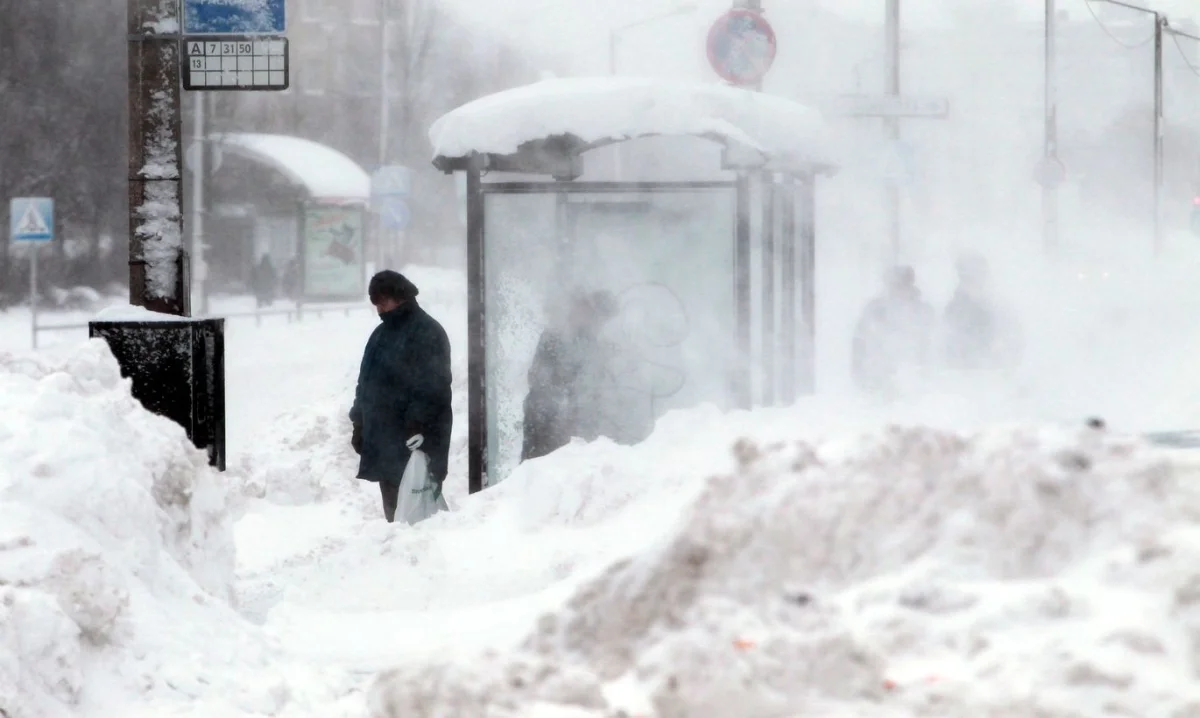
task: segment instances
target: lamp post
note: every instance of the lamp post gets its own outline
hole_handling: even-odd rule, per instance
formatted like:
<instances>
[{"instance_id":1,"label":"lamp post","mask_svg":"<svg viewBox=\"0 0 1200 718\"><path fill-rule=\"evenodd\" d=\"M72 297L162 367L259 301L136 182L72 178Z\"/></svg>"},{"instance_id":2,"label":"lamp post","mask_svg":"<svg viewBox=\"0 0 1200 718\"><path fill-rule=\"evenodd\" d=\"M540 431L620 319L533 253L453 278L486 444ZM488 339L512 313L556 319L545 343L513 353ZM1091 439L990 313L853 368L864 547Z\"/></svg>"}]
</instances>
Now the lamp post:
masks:
<instances>
[{"instance_id":1,"label":"lamp post","mask_svg":"<svg viewBox=\"0 0 1200 718\"><path fill-rule=\"evenodd\" d=\"M617 74L617 54L619 41L621 34L629 30L666 19L691 13L698 8L698 3L693 1L679 4L668 11L633 22L611 28L609 32L609 72L613 75Z\"/></svg>"}]
</instances>

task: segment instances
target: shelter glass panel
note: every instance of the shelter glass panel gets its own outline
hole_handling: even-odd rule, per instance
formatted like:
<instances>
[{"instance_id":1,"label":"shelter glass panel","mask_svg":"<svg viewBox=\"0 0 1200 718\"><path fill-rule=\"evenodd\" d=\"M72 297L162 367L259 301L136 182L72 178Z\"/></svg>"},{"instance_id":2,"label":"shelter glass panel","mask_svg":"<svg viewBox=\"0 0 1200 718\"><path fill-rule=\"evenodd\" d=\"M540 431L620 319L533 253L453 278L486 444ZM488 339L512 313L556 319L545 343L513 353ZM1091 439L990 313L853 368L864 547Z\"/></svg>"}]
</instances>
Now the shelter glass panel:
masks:
<instances>
[{"instance_id":1,"label":"shelter glass panel","mask_svg":"<svg viewBox=\"0 0 1200 718\"><path fill-rule=\"evenodd\" d=\"M644 439L665 412L706 403L729 408L737 358L734 254L735 198L732 186L627 192L570 190L549 194L487 194L485 201L485 287L489 485L503 479L523 460L554 449L575 437L633 443Z\"/></svg>"}]
</instances>

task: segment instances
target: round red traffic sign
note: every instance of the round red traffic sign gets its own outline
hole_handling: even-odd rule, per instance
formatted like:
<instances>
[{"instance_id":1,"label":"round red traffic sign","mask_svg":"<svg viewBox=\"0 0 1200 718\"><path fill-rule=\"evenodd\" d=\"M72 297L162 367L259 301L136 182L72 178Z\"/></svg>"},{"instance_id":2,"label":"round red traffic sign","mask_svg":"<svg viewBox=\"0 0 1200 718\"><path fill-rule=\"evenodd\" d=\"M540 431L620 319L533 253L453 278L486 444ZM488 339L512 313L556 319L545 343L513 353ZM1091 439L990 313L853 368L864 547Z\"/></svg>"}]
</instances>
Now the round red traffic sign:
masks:
<instances>
[{"instance_id":1,"label":"round red traffic sign","mask_svg":"<svg viewBox=\"0 0 1200 718\"><path fill-rule=\"evenodd\" d=\"M733 9L718 18L710 30L707 40L707 51L710 64L719 76L732 84L742 86L756 84L763 78L772 66L776 53L776 37L773 29L760 12L747 9Z\"/></svg>"}]
</instances>

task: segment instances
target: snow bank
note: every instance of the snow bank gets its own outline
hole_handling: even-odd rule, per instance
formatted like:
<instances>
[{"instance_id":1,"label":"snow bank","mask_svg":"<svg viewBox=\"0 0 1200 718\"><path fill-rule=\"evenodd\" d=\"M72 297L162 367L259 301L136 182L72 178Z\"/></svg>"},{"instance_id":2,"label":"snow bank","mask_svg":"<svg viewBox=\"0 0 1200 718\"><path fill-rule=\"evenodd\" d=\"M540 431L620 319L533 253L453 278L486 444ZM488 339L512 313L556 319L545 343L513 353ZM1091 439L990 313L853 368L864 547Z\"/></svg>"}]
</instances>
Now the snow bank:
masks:
<instances>
[{"instance_id":1,"label":"snow bank","mask_svg":"<svg viewBox=\"0 0 1200 718\"><path fill-rule=\"evenodd\" d=\"M137 709L154 702L160 715L170 714L162 700L190 703L206 693L249 713L276 711L299 693L274 673L278 661L268 643L254 635L229 605L234 571L233 535L218 477L176 424L147 412L133 397L105 343L95 339L67 353L20 356L0 353L0 565L0 714L9 718L47 718L83 715L133 715Z\"/></svg>"},{"instance_id":2,"label":"snow bank","mask_svg":"<svg viewBox=\"0 0 1200 718\"><path fill-rule=\"evenodd\" d=\"M460 158L473 152L511 154L526 142L570 134L588 144L658 135L686 135L715 137L783 159L822 164L837 164L829 152L823 119L817 111L781 97L715 84L672 82L646 78L596 77L552 79L486 96L451 111L433 124L429 133L436 157Z\"/></svg>"},{"instance_id":3,"label":"snow bank","mask_svg":"<svg viewBox=\"0 0 1200 718\"><path fill-rule=\"evenodd\" d=\"M402 667L381 676L371 697L374 718L442 716L611 716L616 709L654 718L717 718L951 716L1066 718L1083 715L1187 715L1200 708L1200 695L1193 678L1200 649L1200 530L1190 526L1200 514L1200 498L1190 486L1200 467L1096 430L1016 428L965 435L926 429L888 429L855 444L741 440L735 445L736 469L709 479L665 538L582 584L562 609L545 614L518 651L466 661L456 657Z\"/></svg>"}]
</instances>

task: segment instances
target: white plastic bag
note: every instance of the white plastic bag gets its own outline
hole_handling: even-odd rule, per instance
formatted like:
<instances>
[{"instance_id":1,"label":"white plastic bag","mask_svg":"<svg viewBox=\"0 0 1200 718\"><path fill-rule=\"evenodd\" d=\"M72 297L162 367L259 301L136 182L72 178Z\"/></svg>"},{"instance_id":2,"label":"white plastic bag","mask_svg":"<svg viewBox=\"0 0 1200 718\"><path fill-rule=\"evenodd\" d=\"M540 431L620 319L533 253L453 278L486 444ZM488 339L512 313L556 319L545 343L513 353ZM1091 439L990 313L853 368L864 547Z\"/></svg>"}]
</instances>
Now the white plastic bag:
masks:
<instances>
[{"instance_id":1,"label":"white plastic bag","mask_svg":"<svg viewBox=\"0 0 1200 718\"><path fill-rule=\"evenodd\" d=\"M424 451L413 451L408 461L400 484L396 515L399 520L411 525L424 520L441 510L449 510L444 497L436 496L437 484L429 480L428 458Z\"/></svg>"}]
</instances>

